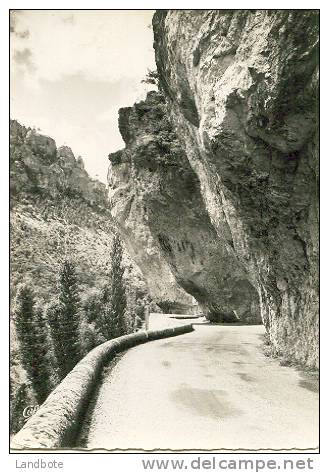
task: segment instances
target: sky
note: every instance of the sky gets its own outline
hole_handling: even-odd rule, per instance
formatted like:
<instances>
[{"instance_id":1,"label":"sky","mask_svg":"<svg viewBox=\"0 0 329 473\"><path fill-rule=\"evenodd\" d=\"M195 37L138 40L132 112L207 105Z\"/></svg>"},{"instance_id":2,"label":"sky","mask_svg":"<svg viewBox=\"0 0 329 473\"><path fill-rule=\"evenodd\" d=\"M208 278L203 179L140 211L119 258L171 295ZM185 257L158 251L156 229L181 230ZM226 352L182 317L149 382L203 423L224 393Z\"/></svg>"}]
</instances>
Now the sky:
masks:
<instances>
[{"instance_id":1,"label":"sky","mask_svg":"<svg viewBox=\"0 0 329 473\"><path fill-rule=\"evenodd\" d=\"M140 82L149 70L155 70L153 46L152 19L153 11L143 10L112 11L104 10L20 10L11 12L11 118L16 119L23 125L40 129L40 133L50 136L56 140L57 146L66 145L71 147L76 157L80 155L84 159L86 169L91 176L105 182L108 165L108 154L124 147L118 128L118 108L125 106L132 106L135 102L143 99L152 86Z\"/></svg>"}]
</instances>

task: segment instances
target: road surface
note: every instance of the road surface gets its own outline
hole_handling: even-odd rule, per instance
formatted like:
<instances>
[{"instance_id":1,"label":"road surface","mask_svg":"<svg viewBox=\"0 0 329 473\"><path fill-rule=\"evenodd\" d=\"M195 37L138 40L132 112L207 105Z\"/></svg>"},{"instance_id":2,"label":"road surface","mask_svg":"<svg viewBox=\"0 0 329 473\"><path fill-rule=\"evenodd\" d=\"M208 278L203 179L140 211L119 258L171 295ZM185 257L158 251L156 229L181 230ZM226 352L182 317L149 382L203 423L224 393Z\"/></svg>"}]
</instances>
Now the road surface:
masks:
<instances>
[{"instance_id":1,"label":"road surface","mask_svg":"<svg viewBox=\"0 0 329 473\"><path fill-rule=\"evenodd\" d=\"M299 373L295 368L280 365L277 360L266 357L262 351L262 336L264 331L262 326L236 326L196 325L194 332L168 339L158 340L130 349L104 370L103 379L79 442L85 448L128 449L189 449L193 450L210 449L214 450L227 449L309 449L318 447L318 397L316 381L309 375Z\"/></svg>"}]
</instances>

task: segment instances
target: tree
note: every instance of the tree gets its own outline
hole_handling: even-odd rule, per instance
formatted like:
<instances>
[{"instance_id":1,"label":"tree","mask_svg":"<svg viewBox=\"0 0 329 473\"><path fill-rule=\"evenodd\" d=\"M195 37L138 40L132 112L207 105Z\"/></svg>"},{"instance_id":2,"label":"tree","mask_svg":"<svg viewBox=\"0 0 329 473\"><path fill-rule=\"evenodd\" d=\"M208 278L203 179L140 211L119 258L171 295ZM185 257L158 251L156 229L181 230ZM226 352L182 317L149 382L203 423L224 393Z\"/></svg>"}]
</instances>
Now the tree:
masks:
<instances>
[{"instance_id":1,"label":"tree","mask_svg":"<svg viewBox=\"0 0 329 473\"><path fill-rule=\"evenodd\" d=\"M56 369L58 376L60 380L64 378L67 374L67 370L65 352L65 335L62 328L61 321L61 314L60 305L59 301L54 301L47 307L47 316L50 328L50 332L53 346L56 363Z\"/></svg>"},{"instance_id":2,"label":"tree","mask_svg":"<svg viewBox=\"0 0 329 473\"><path fill-rule=\"evenodd\" d=\"M112 246L110 258L111 266L108 284L104 287L101 298L102 312L96 322L98 330L107 339L118 337L126 333L125 312L127 303L126 299L125 286L123 278L124 269L122 266L122 247L119 236L115 235Z\"/></svg>"},{"instance_id":3,"label":"tree","mask_svg":"<svg viewBox=\"0 0 329 473\"><path fill-rule=\"evenodd\" d=\"M63 356L66 358L67 372L71 371L71 370L81 358L79 338L80 318L80 299L75 267L73 262L66 260L63 265L60 277L60 292L59 297L60 319L62 331L62 335L64 338L64 351Z\"/></svg>"},{"instance_id":4,"label":"tree","mask_svg":"<svg viewBox=\"0 0 329 473\"><path fill-rule=\"evenodd\" d=\"M148 71L145 78L140 82L144 83L154 85L158 87L159 85L159 76L157 71L148 69Z\"/></svg>"},{"instance_id":5,"label":"tree","mask_svg":"<svg viewBox=\"0 0 329 473\"><path fill-rule=\"evenodd\" d=\"M141 287L135 286L132 283L129 288L128 287L126 291L127 303L127 307L125 313L125 318L127 330L127 333L135 332L142 328L143 324L145 320L145 314L148 305L147 296L146 292Z\"/></svg>"},{"instance_id":6,"label":"tree","mask_svg":"<svg viewBox=\"0 0 329 473\"><path fill-rule=\"evenodd\" d=\"M48 352L50 348L46 322L43 315L41 307L36 307L32 289L27 285L22 285L19 289L17 294L15 308L15 323L17 335L20 347L19 356L37 399L38 403L42 403L52 389L51 368Z\"/></svg>"},{"instance_id":7,"label":"tree","mask_svg":"<svg viewBox=\"0 0 329 473\"><path fill-rule=\"evenodd\" d=\"M19 385L15 392L11 395L10 418L10 431L13 435L17 432L23 427L25 419L24 420L23 413L24 409L27 407L28 395L28 390L27 386L24 382L23 384Z\"/></svg>"},{"instance_id":8,"label":"tree","mask_svg":"<svg viewBox=\"0 0 329 473\"><path fill-rule=\"evenodd\" d=\"M60 290L58 300L49 307L48 312L48 317L51 328L51 334L58 366L59 374L61 378L66 376L78 362L81 358L80 341L79 333L80 327L80 302L79 291L74 263L67 260L65 260L62 267L60 275Z\"/></svg>"}]
</instances>

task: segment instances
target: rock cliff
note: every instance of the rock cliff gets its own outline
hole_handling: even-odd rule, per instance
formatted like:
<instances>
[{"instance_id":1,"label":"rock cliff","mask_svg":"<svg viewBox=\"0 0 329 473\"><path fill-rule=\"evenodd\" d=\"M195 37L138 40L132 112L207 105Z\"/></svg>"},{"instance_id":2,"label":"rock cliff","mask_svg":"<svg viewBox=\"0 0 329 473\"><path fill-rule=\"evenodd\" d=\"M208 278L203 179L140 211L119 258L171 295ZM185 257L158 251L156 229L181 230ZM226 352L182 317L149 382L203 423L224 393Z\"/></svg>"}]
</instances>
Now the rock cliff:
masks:
<instances>
[{"instance_id":1,"label":"rock cliff","mask_svg":"<svg viewBox=\"0 0 329 473\"><path fill-rule=\"evenodd\" d=\"M54 140L18 123L14 120L10 122L11 219L11 298L13 310L18 286L22 283L27 283L33 288L35 301L46 315L47 307L58 299L58 281L63 261L68 258L75 263L81 298L81 351L86 352L98 343L96 338L95 317L91 316L94 302L99 300L102 289L108 280L108 273L111 267L111 249L115 226L109 209L106 185L91 178L84 169L82 158L76 158L69 147L57 147ZM19 346L15 331L15 325L11 323L11 427L14 431L21 427L23 422L22 411L26 406L35 404L34 394L20 360ZM137 267L126 252L124 252L123 263L125 270L124 276L129 290L127 297L128 308L127 315L127 323L132 326L146 303L150 302L146 283ZM47 352L52 353L51 343Z\"/></svg>"},{"instance_id":2,"label":"rock cliff","mask_svg":"<svg viewBox=\"0 0 329 473\"><path fill-rule=\"evenodd\" d=\"M13 296L19 283L27 279L33 282L34 289L41 299L48 301L57 283L58 273L62 259L74 257L79 267L82 283L87 288L96 285L105 278L106 268L114 226L108 206L106 186L98 181L91 179L85 170L81 158L75 158L70 148L66 147L57 148L54 140L12 120L10 125L10 147L11 225L12 229L11 240L11 272Z\"/></svg>"},{"instance_id":3,"label":"rock cliff","mask_svg":"<svg viewBox=\"0 0 329 473\"><path fill-rule=\"evenodd\" d=\"M12 296L14 297L17 285L28 280L32 283L37 296L44 303L48 303L52 296L57 283L59 269L64 259L74 259L77 269L81 286L86 297L106 281L110 265L110 252L113 235L117 231L110 212L107 190L105 184L91 178L85 170L82 158L76 158L68 146L57 147L53 139L43 135L30 128L20 125L15 119L10 122L10 175L11 197L11 268ZM147 287L139 269L133 262L128 253L124 250L125 277L129 282L129 286L147 294Z\"/></svg>"},{"instance_id":4,"label":"rock cliff","mask_svg":"<svg viewBox=\"0 0 329 473\"><path fill-rule=\"evenodd\" d=\"M109 196L111 212L130 253L143 272L147 280L152 296L165 312L186 312L193 309L194 299L185 292L175 279L170 266L171 260L164 255L171 254L170 242L167 238L168 232L161 233L160 229L161 223L158 232L152 230L150 219L154 221L161 220L161 215L170 217L164 210L166 206L166 199L161 191L164 185L158 171L164 166L169 171L175 169L170 165L175 156L168 154L167 131L160 126L163 118L164 100L159 101L157 93L150 93L148 101L140 103L131 108L124 108L119 110L119 129L126 144L126 148L109 155L110 163L108 174ZM156 136L160 129L164 136L161 144L161 139Z\"/></svg>"},{"instance_id":5,"label":"rock cliff","mask_svg":"<svg viewBox=\"0 0 329 473\"><path fill-rule=\"evenodd\" d=\"M123 237L147 279L154 298L162 306L164 301L173 310L192 310L188 305L193 300L188 294L194 296L204 311L214 318L227 321L240 320L251 322L259 320L258 298L256 291L248 279L247 271L234 254L228 225L224 221L221 230L232 245L227 245L219 240L204 203L199 179L192 168L167 116L167 111L164 98L160 93L150 92L145 100L129 108L121 109L119 113L119 127L127 148L110 155L111 166L109 172L109 179L111 211L119 226Z\"/></svg>"},{"instance_id":6,"label":"rock cliff","mask_svg":"<svg viewBox=\"0 0 329 473\"><path fill-rule=\"evenodd\" d=\"M13 205L21 201L24 196L38 195L52 199L74 196L79 198L89 205L99 206L105 209L107 205L106 185L91 178L85 170L83 161L80 156L76 159L71 149L66 146L62 146L57 149L55 141L50 137L40 134L35 130L21 125L15 120L11 120L10 127L11 184L11 197Z\"/></svg>"},{"instance_id":7,"label":"rock cliff","mask_svg":"<svg viewBox=\"0 0 329 473\"><path fill-rule=\"evenodd\" d=\"M231 252L246 272L246 277L258 292L262 318L275 351L289 359L313 367L317 365L318 355L318 191L317 98L318 76L318 12L310 10L163 10L156 13L153 20L156 59L161 89L166 97L171 119L191 167L197 176L206 210L216 233L217 246Z\"/></svg>"}]
</instances>

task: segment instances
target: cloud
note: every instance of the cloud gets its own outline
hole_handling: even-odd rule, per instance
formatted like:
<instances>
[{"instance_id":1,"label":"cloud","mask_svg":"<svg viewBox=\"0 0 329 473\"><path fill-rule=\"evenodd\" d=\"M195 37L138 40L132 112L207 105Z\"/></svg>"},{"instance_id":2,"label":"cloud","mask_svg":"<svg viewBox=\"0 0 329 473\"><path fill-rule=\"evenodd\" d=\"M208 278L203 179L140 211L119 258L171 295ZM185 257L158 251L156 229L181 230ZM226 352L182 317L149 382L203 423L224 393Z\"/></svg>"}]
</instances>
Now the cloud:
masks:
<instances>
[{"instance_id":1,"label":"cloud","mask_svg":"<svg viewBox=\"0 0 329 473\"><path fill-rule=\"evenodd\" d=\"M33 72L36 70L35 66L32 61L32 54L30 49L26 48L22 50L14 50L13 53L13 60L17 65L25 67L28 71Z\"/></svg>"},{"instance_id":2,"label":"cloud","mask_svg":"<svg viewBox=\"0 0 329 473\"><path fill-rule=\"evenodd\" d=\"M107 10L74 11L36 10L23 10L12 16L14 36L12 40L12 51L22 51L28 48L32 53L33 63L37 72L34 79L58 80L67 75L74 75L79 74L91 80L106 80L110 82L119 80L123 77L143 78L148 67L154 68L154 58L152 46L152 31L146 26L151 22L152 12L140 10L113 11ZM32 72L30 63L26 63L27 72ZM11 74L19 72L14 69Z\"/></svg>"},{"instance_id":3,"label":"cloud","mask_svg":"<svg viewBox=\"0 0 329 473\"><path fill-rule=\"evenodd\" d=\"M65 17L66 16L63 16L62 21L65 23L69 23L73 24L74 22L74 15L72 14L69 15Z\"/></svg>"},{"instance_id":4,"label":"cloud","mask_svg":"<svg viewBox=\"0 0 329 473\"><path fill-rule=\"evenodd\" d=\"M16 30L17 20L17 16L19 15L19 11L16 11L14 10L10 12L10 32L15 34Z\"/></svg>"},{"instance_id":5,"label":"cloud","mask_svg":"<svg viewBox=\"0 0 329 473\"><path fill-rule=\"evenodd\" d=\"M118 127L118 111L120 107L131 106L134 102L144 99L146 92L154 87L141 82L149 69L155 69L152 30L147 26L151 23L152 12L140 10L130 11L91 10L69 11L21 10L12 14L11 41L11 115L23 124L40 128L44 134L52 136L59 146L65 143L72 148L75 154L83 156L87 171L93 176L98 175L105 183L108 164L107 154L124 146Z\"/></svg>"},{"instance_id":6,"label":"cloud","mask_svg":"<svg viewBox=\"0 0 329 473\"><path fill-rule=\"evenodd\" d=\"M20 32L15 33L17 34L19 38L24 39L24 38L28 38L30 34L29 31L30 30L25 30L21 32Z\"/></svg>"},{"instance_id":7,"label":"cloud","mask_svg":"<svg viewBox=\"0 0 329 473\"><path fill-rule=\"evenodd\" d=\"M25 63L29 64L31 60L31 56L32 54L30 50L26 48L24 50L20 51L14 51L14 61L19 64L23 64Z\"/></svg>"},{"instance_id":8,"label":"cloud","mask_svg":"<svg viewBox=\"0 0 329 473\"><path fill-rule=\"evenodd\" d=\"M10 33L13 35L23 39L29 37L30 33L28 29L24 29L22 30L16 28L19 28L19 19L21 15L22 11L17 11L13 10L10 14Z\"/></svg>"}]
</instances>

